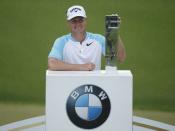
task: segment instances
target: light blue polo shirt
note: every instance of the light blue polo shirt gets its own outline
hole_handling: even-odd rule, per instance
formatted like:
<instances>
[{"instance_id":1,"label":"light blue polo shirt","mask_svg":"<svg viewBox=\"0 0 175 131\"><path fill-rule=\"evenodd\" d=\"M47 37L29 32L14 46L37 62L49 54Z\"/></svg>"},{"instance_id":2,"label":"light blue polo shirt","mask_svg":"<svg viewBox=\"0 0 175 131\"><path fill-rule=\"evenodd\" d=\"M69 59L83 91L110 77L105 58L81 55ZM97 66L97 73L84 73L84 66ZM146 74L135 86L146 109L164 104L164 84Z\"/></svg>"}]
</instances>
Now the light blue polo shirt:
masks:
<instances>
[{"instance_id":1,"label":"light blue polo shirt","mask_svg":"<svg viewBox=\"0 0 175 131\"><path fill-rule=\"evenodd\" d=\"M87 32L85 40L81 43L75 40L71 35L72 34L68 34L56 39L50 53L49 52L49 57L55 58L56 59L61 60L67 63L74 64L78 64L93 63L96 65L95 69L98 70L102 69L101 68L101 56L102 54L105 55L105 37L99 34L95 34Z\"/></svg>"}]
</instances>

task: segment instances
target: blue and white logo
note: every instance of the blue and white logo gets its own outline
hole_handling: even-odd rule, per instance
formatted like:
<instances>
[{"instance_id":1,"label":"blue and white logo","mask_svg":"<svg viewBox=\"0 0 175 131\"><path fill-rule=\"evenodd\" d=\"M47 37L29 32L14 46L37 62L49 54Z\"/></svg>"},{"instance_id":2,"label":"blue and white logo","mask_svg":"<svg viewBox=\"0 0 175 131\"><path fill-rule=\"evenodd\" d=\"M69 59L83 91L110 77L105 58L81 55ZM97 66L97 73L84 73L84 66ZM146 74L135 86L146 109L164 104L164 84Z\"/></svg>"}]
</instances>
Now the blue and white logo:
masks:
<instances>
[{"instance_id":1,"label":"blue and white logo","mask_svg":"<svg viewBox=\"0 0 175 131\"><path fill-rule=\"evenodd\" d=\"M78 116L83 119L89 121L91 121L97 119L100 115L102 111L102 105L100 100L96 95L92 94L85 94L81 96L77 99L75 106L75 109Z\"/></svg>"},{"instance_id":2,"label":"blue and white logo","mask_svg":"<svg viewBox=\"0 0 175 131\"><path fill-rule=\"evenodd\" d=\"M72 91L68 98L66 107L69 118L73 123L79 127L86 129L92 129L97 127L104 123L107 118L108 118L110 111L110 101L105 91L103 90L99 87L95 85L83 85L73 90L75 91Z\"/></svg>"}]
</instances>

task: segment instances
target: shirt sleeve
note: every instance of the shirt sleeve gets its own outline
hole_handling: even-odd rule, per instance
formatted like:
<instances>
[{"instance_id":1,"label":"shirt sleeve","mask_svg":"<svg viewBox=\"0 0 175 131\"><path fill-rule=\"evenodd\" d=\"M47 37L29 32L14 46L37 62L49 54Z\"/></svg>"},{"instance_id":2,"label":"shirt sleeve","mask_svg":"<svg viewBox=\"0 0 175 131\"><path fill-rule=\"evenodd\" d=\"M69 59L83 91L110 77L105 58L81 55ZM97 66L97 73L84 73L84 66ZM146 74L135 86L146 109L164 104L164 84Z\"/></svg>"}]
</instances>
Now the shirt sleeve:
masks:
<instances>
[{"instance_id":1,"label":"shirt sleeve","mask_svg":"<svg viewBox=\"0 0 175 131\"><path fill-rule=\"evenodd\" d=\"M105 43L106 41L104 36L102 36L102 53L105 57L105 51L106 53L105 48Z\"/></svg>"},{"instance_id":2,"label":"shirt sleeve","mask_svg":"<svg viewBox=\"0 0 175 131\"><path fill-rule=\"evenodd\" d=\"M106 41L104 36L102 35L97 35L97 38L100 44L101 44L102 50L102 54L105 55L105 41Z\"/></svg>"},{"instance_id":3,"label":"shirt sleeve","mask_svg":"<svg viewBox=\"0 0 175 131\"><path fill-rule=\"evenodd\" d=\"M65 43L64 39L63 38L60 38L56 39L50 52L48 57L51 58L55 58L59 60L63 60L63 50Z\"/></svg>"}]
</instances>

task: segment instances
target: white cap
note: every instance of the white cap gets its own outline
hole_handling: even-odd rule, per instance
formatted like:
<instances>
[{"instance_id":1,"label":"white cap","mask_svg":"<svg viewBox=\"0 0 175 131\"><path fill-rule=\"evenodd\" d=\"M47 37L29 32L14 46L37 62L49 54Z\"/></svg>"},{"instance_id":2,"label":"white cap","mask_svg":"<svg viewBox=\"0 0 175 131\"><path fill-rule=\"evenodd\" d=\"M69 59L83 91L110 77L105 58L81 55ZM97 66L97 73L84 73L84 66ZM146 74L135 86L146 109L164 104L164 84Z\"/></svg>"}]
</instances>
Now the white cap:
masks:
<instances>
[{"instance_id":1,"label":"white cap","mask_svg":"<svg viewBox=\"0 0 175 131\"><path fill-rule=\"evenodd\" d=\"M67 11L67 20L70 20L75 17L80 16L86 18L86 16L87 18L86 13L83 7L78 5L74 5L76 6L71 6Z\"/></svg>"}]
</instances>

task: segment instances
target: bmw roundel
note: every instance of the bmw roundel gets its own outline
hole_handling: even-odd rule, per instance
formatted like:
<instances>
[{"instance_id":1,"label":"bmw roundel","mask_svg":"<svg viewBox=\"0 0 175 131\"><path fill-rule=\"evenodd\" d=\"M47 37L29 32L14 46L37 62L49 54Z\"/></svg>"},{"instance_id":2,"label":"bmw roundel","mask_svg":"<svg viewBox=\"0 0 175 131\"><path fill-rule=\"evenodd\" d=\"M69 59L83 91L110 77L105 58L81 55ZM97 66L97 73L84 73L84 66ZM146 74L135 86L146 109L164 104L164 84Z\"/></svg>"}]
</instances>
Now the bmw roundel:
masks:
<instances>
[{"instance_id":1,"label":"bmw roundel","mask_svg":"<svg viewBox=\"0 0 175 131\"><path fill-rule=\"evenodd\" d=\"M104 90L99 87L95 85L89 84L85 85L83 85L79 87L72 91L68 98L66 106L67 113L70 120L77 126L81 128L88 129L92 129L97 127L103 124L108 117L110 112L110 109L111 107L109 98L107 94Z\"/></svg>"}]
</instances>

